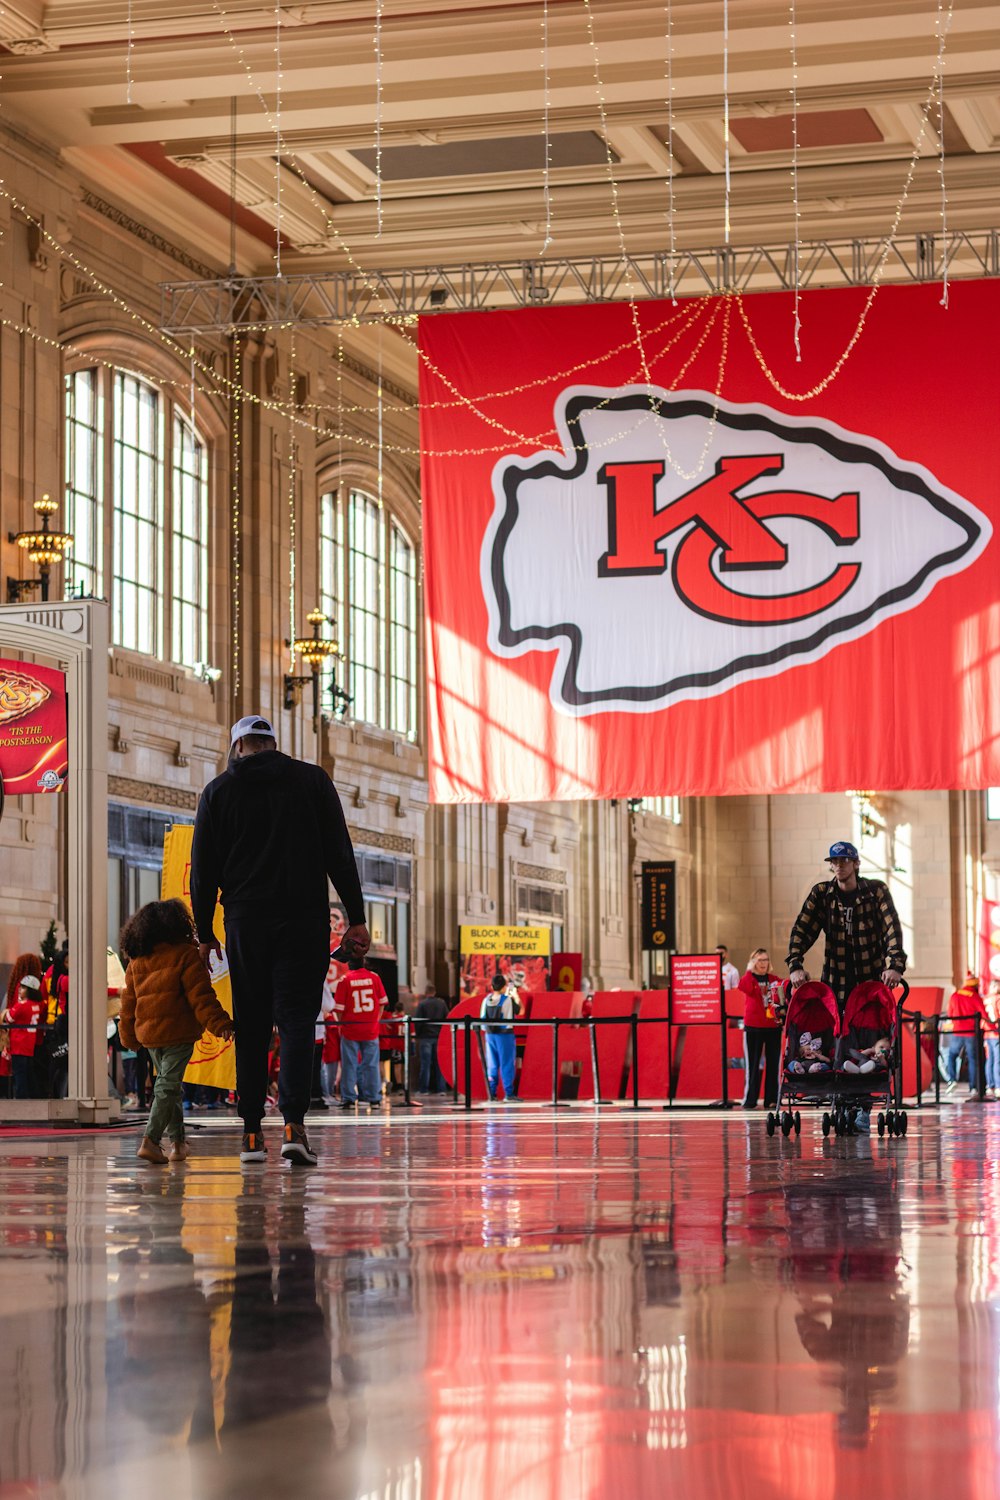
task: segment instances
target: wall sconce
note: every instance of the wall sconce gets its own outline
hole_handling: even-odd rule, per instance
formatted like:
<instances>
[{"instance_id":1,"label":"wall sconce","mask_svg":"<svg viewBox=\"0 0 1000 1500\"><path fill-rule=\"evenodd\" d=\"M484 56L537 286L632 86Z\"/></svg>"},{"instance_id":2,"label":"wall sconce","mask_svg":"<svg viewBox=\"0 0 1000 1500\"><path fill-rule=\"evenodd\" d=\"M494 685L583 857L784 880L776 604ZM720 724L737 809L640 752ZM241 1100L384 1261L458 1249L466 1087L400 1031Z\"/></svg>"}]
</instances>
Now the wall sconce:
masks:
<instances>
[{"instance_id":1,"label":"wall sconce","mask_svg":"<svg viewBox=\"0 0 1000 1500\"><path fill-rule=\"evenodd\" d=\"M328 662L342 659L339 642L335 639L320 636L321 627L327 623L334 624L316 607L306 617L312 628L312 636L299 638L289 643L293 652L309 669L308 673L298 674L291 673L284 676L284 706L286 710L293 709L298 703L300 690L311 682L312 686L314 728L318 733L320 720L319 701L319 684L321 668Z\"/></svg>"},{"instance_id":2,"label":"wall sconce","mask_svg":"<svg viewBox=\"0 0 1000 1500\"><path fill-rule=\"evenodd\" d=\"M64 562L64 553L72 546L73 538L71 534L50 529L50 519L58 509L58 503L45 494L32 505L34 510L41 518L41 529L9 534L9 540L26 551L30 560L39 566L39 578L16 579L11 577L7 578L7 603L18 603L38 587L42 602L49 602L50 567Z\"/></svg>"},{"instance_id":3,"label":"wall sconce","mask_svg":"<svg viewBox=\"0 0 1000 1500\"><path fill-rule=\"evenodd\" d=\"M875 792L868 790L850 790L846 793L852 800L859 819L859 842L863 842L866 838L871 839L877 836L879 828L874 816L875 808L874 802Z\"/></svg>"},{"instance_id":4,"label":"wall sconce","mask_svg":"<svg viewBox=\"0 0 1000 1500\"><path fill-rule=\"evenodd\" d=\"M200 681L213 684L219 681L222 675L222 669L200 661L195 663L191 670L194 677Z\"/></svg>"}]
</instances>

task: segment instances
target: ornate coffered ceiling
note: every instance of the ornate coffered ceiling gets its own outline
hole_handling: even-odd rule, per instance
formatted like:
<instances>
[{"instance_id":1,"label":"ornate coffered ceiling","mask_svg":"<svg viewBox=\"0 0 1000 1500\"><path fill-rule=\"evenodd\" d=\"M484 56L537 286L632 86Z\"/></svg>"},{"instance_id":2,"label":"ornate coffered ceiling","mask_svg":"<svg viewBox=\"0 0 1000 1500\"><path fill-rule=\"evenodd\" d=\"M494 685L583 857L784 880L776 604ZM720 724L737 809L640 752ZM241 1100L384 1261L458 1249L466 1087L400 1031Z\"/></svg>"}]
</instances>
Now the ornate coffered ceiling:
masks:
<instances>
[{"instance_id":1,"label":"ornate coffered ceiling","mask_svg":"<svg viewBox=\"0 0 1000 1500\"><path fill-rule=\"evenodd\" d=\"M373 0L318 0L277 9L252 0L105 0L17 0L0 11L4 116L57 147L93 188L176 237L197 218L200 257L223 268L230 258L230 195L239 203L237 251L241 271L265 274L273 265L273 233L280 228L284 269L382 268L538 256L550 222L553 255L613 254L620 249L612 175L626 247L636 253L664 247L669 233L667 180L673 174L674 232L679 248L721 243L724 169L722 0L673 0L672 122L667 109L666 0L567 0L547 0L550 161L545 172L542 0L439 0L434 8L393 0L382 3L381 68L376 68ZM890 228L915 147L920 152L902 222L903 230L938 230L941 210L936 111L920 132L938 50L936 27L949 9L935 0L797 0L800 231L803 238L882 235ZM792 239L789 2L729 0L732 240L735 244ZM996 222L1000 115L1000 3L955 0L947 44L943 119L949 226L972 229ZM376 98L381 83L381 192L377 192Z\"/></svg>"}]
</instances>

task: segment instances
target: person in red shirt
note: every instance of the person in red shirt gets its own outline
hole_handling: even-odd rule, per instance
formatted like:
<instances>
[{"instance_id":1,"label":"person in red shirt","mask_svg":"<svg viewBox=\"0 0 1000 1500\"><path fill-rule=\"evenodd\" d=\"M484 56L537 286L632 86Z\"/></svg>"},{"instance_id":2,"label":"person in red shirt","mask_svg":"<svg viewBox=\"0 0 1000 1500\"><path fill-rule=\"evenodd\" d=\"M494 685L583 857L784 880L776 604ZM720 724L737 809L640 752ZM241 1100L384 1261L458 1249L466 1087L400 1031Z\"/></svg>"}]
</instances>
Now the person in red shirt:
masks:
<instances>
[{"instance_id":1,"label":"person in red shirt","mask_svg":"<svg viewBox=\"0 0 1000 1500\"><path fill-rule=\"evenodd\" d=\"M38 1027L42 1022L45 1008L41 992L41 981L34 974L25 974L20 981L17 998L6 1010L4 1020L10 1024L10 1046L14 1093L14 1099L26 1099L30 1097L31 1068L38 1038Z\"/></svg>"},{"instance_id":2,"label":"person in red shirt","mask_svg":"<svg viewBox=\"0 0 1000 1500\"><path fill-rule=\"evenodd\" d=\"M758 948L751 954L747 970L737 986L744 994L744 1049L746 1069L746 1085L742 1105L748 1109L756 1107L760 1086L760 1060L763 1052L765 1062L764 1105L772 1109L777 1105L781 1039L781 1021L779 1013L780 979L770 971L769 955L766 949Z\"/></svg>"},{"instance_id":3,"label":"person in red shirt","mask_svg":"<svg viewBox=\"0 0 1000 1500\"><path fill-rule=\"evenodd\" d=\"M978 1093L979 1057L975 1034L975 1016L979 1014L982 1024L982 1034L985 1039L990 1033L990 1021L980 993L978 977L967 971L963 984L951 996L949 1001L950 1033L943 1059L949 1092L957 1084L962 1053L966 1058L970 1094Z\"/></svg>"},{"instance_id":4,"label":"person in red shirt","mask_svg":"<svg viewBox=\"0 0 1000 1500\"><path fill-rule=\"evenodd\" d=\"M341 1050L341 1102L343 1108L354 1108L359 1100L377 1107L381 1100L379 1069L379 1034L381 1013L386 1001L386 992L379 975L364 967L364 957L351 945L348 972L337 986L334 998L334 1016L340 1022Z\"/></svg>"}]
</instances>

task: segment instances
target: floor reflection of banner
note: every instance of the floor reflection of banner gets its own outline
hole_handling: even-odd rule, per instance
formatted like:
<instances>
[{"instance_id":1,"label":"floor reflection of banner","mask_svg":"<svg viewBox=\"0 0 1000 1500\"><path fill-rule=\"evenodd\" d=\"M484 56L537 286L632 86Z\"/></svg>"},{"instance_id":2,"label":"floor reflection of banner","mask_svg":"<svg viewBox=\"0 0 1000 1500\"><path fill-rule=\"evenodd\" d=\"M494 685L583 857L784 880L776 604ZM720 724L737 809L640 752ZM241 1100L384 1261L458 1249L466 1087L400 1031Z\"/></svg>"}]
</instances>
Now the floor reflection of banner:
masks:
<instances>
[{"instance_id":1,"label":"floor reflection of banner","mask_svg":"<svg viewBox=\"0 0 1000 1500\"><path fill-rule=\"evenodd\" d=\"M232 1039L225 1040L206 1032L196 1045L185 1075L185 1082L229 1090L235 1089L235 1045ZM161 889L161 899L179 898L190 907L190 869L193 829L192 825L176 825L167 831L165 837ZM225 938L222 911L217 904L214 921L214 933L224 948L221 962L213 956L211 977L216 996L223 1008L232 1016L233 1010L230 976L224 945Z\"/></svg>"}]
</instances>

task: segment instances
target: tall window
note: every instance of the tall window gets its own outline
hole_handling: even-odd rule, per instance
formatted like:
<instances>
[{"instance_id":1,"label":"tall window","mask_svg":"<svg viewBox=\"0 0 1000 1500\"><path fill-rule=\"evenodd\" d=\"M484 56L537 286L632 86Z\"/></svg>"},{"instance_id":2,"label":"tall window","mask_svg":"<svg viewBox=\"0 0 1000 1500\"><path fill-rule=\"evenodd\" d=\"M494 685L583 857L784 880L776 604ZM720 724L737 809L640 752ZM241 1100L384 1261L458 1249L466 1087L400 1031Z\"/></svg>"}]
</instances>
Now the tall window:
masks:
<instances>
[{"instance_id":1,"label":"tall window","mask_svg":"<svg viewBox=\"0 0 1000 1500\"><path fill-rule=\"evenodd\" d=\"M389 728L402 735L412 734L416 725L416 591L414 550L405 535L393 521L389 524L390 633Z\"/></svg>"},{"instance_id":2,"label":"tall window","mask_svg":"<svg viewBox=\"0 0 1000 1500\"><path fill-rule=\"evenodd\" d=\"M336 492L325 493L320 500L320 605L326 615L336 618L348 664L347 689L352 696L351 712L354 718L379 725L412 740L417 732L417 621L416 550L397 521L361 490L349 490L343 502Z\"/></svg>"},{"instance_id":3,"label":"tall window","mask_svg":"<svg viewBox=\"0 0 1000 1500\"><path fill-rule=\"evenodd\" d=\"M159 633L162 519L161 422L158 391L130 374L116 370L113 379L113 490L114 494L112 615L114 642L149 655L158 655Z\"/></svg>"},{"instance_id":4,"label":"tall window","mask_svg":"<svg viewBox=\"0 0 1000 1500\"><path fill-rule=\"evenodd\" d=\"M349 644L350 686L354 716L372 723L383 723L382 680L379 624L382 611L382 533L380 512L376 502L361 493L352 492L349 499Z\"/></svg>"},{"instance_id":5,"label":"tall window","mask_svg":"<svg viewBox=\"0 0 1000 1500\"><path fill-rule=\"evenodd\" d=\"M65 515L67 529L74 537L74 544L66 559L65 578L67 593L100 596L103 591L103 534L101 480L98 464L100 424L97 371L83 370L65 377L66 429L65 454Z\"/></svg>"},{"instance_id":6,"label":"tall window","mask_svg":"<svg viewBox=\"0 0 1000 1500\"><path fill-rule=\"evenodd\" d=\"M208 528L206 452L189 423L176 414L173 423L173 461L172 654L175 661L188 665L207 661L207 550L205 544Z\"/></svg>"},{"instance_id":7,"label":"tall window","mask_svg":"<svg viewBox=\"0 0 1000 1500\"><path fill-rule=\"evenodd\" d=\"M665 797L645 797L640 800L640 809L645 813L668 819L675 824L680 824L682 819L680 798L675 796Z\"/></svg>"},{"instance_id":8,"label":"tall window","mask_svg":"<svg viewBox=\"0 0 1000 1500\"><path fill-rule=\"evenodd\" d=\"M72 372L66 378L66 518L75 540L66 574L67 590L103 595L109 577L113 643L190 667L206 660L208 592L208 482L206 446L166 392L131 372L100 367Z\"/></svg>"}]
</instances>

